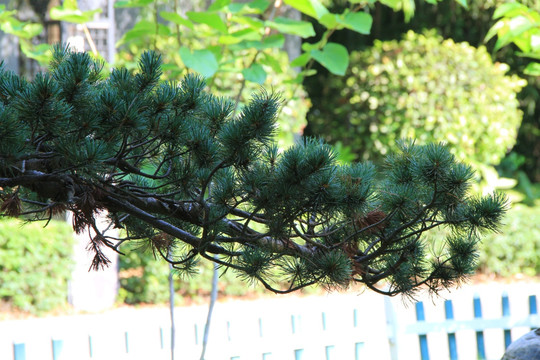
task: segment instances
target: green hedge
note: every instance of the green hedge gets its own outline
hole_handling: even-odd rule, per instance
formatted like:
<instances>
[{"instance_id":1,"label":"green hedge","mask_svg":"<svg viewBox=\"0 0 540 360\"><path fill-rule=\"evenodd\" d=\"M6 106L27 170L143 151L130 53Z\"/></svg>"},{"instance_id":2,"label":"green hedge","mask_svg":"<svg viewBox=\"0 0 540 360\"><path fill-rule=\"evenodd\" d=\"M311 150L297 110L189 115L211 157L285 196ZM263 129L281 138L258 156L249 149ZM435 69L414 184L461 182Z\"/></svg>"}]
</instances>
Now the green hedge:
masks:
<instances>
[{"instance_id":1,"label":"green hedge","mask_svg":"<svg viewBox=\"0 0 540 360\"><path fill-rule=\"evenodd\" d=\"M540 273L540 206L533 207L529 207L521 205L514 205L503 221L506 224L501 228L499 233L488 234L484 237L480 247L479 270L482 272L496 274L502 276L509 276L519 274L524 274L530 276L535 276Z\"/></svg>"},{"instance_id":2,"label":"green hedge","mask_svg":"<svg viewBox=\"0 0 540 360\"><path fill-rule=\"evenodd\" d=\"M31 223L25 224L21 221L12 219L0 220L0 299L21 310L36 313L48 311L65 304L67 300L68 279L70 279L73 263L72 259L74 240L72 229L67 223L58 221L51 221L47 227L43 227L44 223Z\"/></svg>"},{"instance_id":3,"label":"green hedge","mask_svg":"<svg viewBox=\"0 0 540 360\"><path fill-rule=\"evenodd\" d=\"M149 303L166 303L169 299L168 275L169 271L168 264L161 258L156 259L151 251L136 246L124 250L127 255L119 257L120 267L120 287L118 301L130 304ZM213 272L213 263L205 262L199 265L197 274L189 277L174 276L174 285L175 291L181 298L195 300L202 298L211 292ZM223 296L245 296L251 293L262 293L263 289L259 287L246 288L246 283L240 280L235 272L229 271L219 277L219 293Z\"/></svg>"},{"instance_id":4,"label":"green hedge","mask_svg":"<svg viewBox=\"0 0 540 360\"><path fill-rule=\"evenodd\" d=\"M465 43L456 43L450 39L444 40L432 31L421 34L410 32L400 41L376 41L373 47L365 51L352 53L349 70L344 78L331 77L324 87L325 101L316 104L308 119L310 135L318 135L333 143L340 141L351 148L358 158L377 160L394 148L397 140L406 137L414 138L419 143L444 141L450 144L455 154L462 160L475 164L497 164L514 144L522 116L516 95L526 82L516 76L505 76L508 66L493 62L484 47L474 48Z\"/></svg>"}]
</instances>

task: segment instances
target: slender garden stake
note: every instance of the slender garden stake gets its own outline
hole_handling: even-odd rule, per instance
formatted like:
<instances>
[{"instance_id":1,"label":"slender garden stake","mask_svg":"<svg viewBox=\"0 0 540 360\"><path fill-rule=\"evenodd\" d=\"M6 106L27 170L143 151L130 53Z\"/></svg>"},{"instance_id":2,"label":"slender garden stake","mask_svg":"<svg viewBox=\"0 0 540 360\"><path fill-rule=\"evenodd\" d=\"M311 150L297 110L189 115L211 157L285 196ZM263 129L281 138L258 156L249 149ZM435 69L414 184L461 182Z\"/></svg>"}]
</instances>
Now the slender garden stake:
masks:
<instances>
[{"instance_id":1,"label":"slender garden stake","mask_svg":"<svg viewBox=\"0 0 540 360\"><path fill-rule=\"evenodd\" d=\"M474 270L477 244L483 231L496 230L508 204L505 198L497 194L480 197L467 194L473 175L470 167L457 161L442 144L418 146L412 141L402 141L399 152L387 156L380 170L368 162L339 166L332 147L311 138L280 152L273 139L280 100L279 94L262 90L233 117L234 103L206 92L204 79L191 73L178 83L160 82L161 57L152 51L142 55L136 75L123 68L113 70L107 78L101 74L102 65L88 55L57 46L48 74L39 74L30 82L8 71L0 70L0 211L5 215L48 221L56 212L72 211L74 231L80 232L90 227L97 235L90 239L89 249L95 253L93 268L105 267L109 261L101 250L105 245L121 253L123 244L130 241L147 243L180 273L193 274L200 259L215 262L224 271L233 271L248 281L256 281L274 293L286 293L317 284L328 288L345 287L356 281L379 293L413 295L416 288L425 284L433 293L459 282ZM448 226L450 235L439 253L431 253L429 230ZM98 213L106 214L109 225L123 230L123 237L111 237L98 230L95 219Z\"/></svg>"}]
</instances>

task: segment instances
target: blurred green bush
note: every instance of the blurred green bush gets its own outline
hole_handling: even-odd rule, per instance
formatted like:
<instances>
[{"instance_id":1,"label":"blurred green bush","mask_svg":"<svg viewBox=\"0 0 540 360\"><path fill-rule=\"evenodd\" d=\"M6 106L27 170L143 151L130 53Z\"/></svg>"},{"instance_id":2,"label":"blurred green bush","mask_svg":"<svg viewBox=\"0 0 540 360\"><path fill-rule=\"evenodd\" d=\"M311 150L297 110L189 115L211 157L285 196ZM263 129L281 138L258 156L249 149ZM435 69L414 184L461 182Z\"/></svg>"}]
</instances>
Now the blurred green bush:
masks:
<instances>
[{"instance_id":1,"label":"blurred green bush","mask_svg":"<svg viewBox=\"0 0 540 360\"><path fill-rule=\"evenodd\" d=\"M497 165L514 143L522 116L516 95L526 82L516 76L506 76L508 68L505 64L494 63L484 47L475 48L465 43L456 43L452 40L444 40L432 30L421 34L408 32L401 41L376 41L372 48L351 55L351 65L344 79L332 77L324 86L324 102L314 103L315 108L308 117L310 134L321 136L331 143L339 141L350 148L361 159L377 160L394 148L397 139L410 137L421 143L445 141L459 158L471 164L477 169L485 165Z\"/></svg>"},{"instance_id":2,"label":"blurred green bush","mask_svg":"<svg viewBox=\"0 0 540 360\"><path fill-rule=\"evenodd\" d=\"M485 235L480 246L479 271L485 273L496 274L502 276L509 276L519 274L523 274L529 276L536 276L540 271L540 205L533 207L529 207L517 204L507 214L504 220L504 224L499 233L491 233Z\"/></svg>"},{"instance_id":3,"label":"blurred green bush","mask_svg":"<svg viewBox=\"0 0 540 360\"><path fill-rule=\"evenodd\" d=\"M23 225L23 221L12 219L0 220L0 299L12 306L21 310L33 313L39 313L55 309L67 303L68 281L71 277L72 267L74 263L72 259L74 240L72 229L67 223L53 220L45 227L39 223L28 223Z\"/></svg>"},{"instance_id":4,"label":"blurred green bush","mask_svg":"<svg viewBox=\"0 0 540 360\"><path fill-rule=\"evenodd\" d=\"M120 275L120 285L118 301L129 304L150 303L155 304L164 303L169 300L169 287L168 282L169 266L163 259L154 257L152 251L132 245L127 245L131 247L122 248L126 255L119 257ZM198 273L190 277L181 277L175 274L174 279L174 287L176 294L181 297L180 302L184 300L201 300L211 292L213 272L213 264L209 262L204 262L198 265ZM262 287L252 287L246 290L246 283L239 279L234 271L229 271L224 274L220 273L218 291L221 296L248 296L252 294L262 294L264 291Z\"/></svg>"},{"instance_id":5,"label":"blurred green bush","mask_svg":"<svg viewBox=\"0 0 540 360\"><path fill-rule=\"evenodd\" d=\"M345 31L338 31L333 37L333 41L340 43L351 49L365 50L372 45L374 40L391 40L399 38L409 30L420 32L424 29L436 29L445 39L450 38L457 42L466 42L475 47L485 45L490 54L497 39L492 39L487 44L483 41L488 31L495 22L492 18L495 9L502 4L514 0L467 0L468 7L464 8L454 0L441 0L436 2L420 1L415 1L415 14L411 21L405 23L402 12L395 12L391 9L376 3L372 6L373 24L370 36L364 37ZM517 56L515 47L509 46L494 54L494 60L506 63L510 66L509 73L514 73L527 79L528 85L517 95L524 115L518 135L516 144L512 152L523 156L523 161L520 165L520 170L524 171L530 180L534 182L540 182L540 121L540 77L527 76L523 74L523 70L531 60ZM307 78L304 84L315 107L311 109L311 113L316 113L318 104L325 102L326 95L322 93L326 83L333 77L320 67L314 66L318 72L317 76ZM349 1L337 0L331 0L328 6L332 11L337 12L345 10L349 5ZM518 2L540 11L540 0L518 0Z\"/></svg>"}]
</instances>

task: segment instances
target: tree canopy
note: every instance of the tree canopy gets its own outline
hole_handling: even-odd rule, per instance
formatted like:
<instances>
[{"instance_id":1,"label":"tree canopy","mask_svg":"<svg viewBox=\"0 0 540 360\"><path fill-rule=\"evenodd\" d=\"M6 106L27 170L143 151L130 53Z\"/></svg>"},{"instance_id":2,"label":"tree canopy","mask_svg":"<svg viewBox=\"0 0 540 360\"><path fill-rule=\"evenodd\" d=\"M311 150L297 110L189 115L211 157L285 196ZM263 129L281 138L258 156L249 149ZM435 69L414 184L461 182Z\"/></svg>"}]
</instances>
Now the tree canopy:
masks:
<instances>
[{"instance_id":1,"label":"tree canopy","mask_svg":"<svg viewBox=\"0 0 540 360\"><path fill-rule=\"evenodd\" d=\"M233 101L206 93L204 78L190 73L178 83L160 82L161 56L150 51L142 55L136 75L121 67L104 76L101 64L84 53L75 53L64 47L56 46L49 73L39 74L31 83L10 72L0 70L0 209L3 215L23 217L30 220L48 220L56 213L72 211L74 231L91 230L89 249L95 253L93 265L96 269L109 263L102 249L107 246L121 253L124 244L131 240L148 246L182 273L193 274L200 259L218 263L224 272L230 269L246 280L259 282L275 293L285 293L316 284L332 288L359 282L380 293L412 295L423 284L434 292L461 281L474 270L477 245L482 232L496 230L507 207L506 198L497 194L480 197L467 194L474 174L469 166L458 162L443 144L415 145L413 141L401 141L398 152L388 155L379 170L371 162L338 165L334 149L318 140L307 138L282 152L272 140L281 100L278 93L260 90L237 115ZM432 250L428 230L443 226L451 229L443 247ZM97 227L97 216L106 217L107 227ZM121 229L121 237L111 235L110 228Z\"/></svg>"}]
</instances>

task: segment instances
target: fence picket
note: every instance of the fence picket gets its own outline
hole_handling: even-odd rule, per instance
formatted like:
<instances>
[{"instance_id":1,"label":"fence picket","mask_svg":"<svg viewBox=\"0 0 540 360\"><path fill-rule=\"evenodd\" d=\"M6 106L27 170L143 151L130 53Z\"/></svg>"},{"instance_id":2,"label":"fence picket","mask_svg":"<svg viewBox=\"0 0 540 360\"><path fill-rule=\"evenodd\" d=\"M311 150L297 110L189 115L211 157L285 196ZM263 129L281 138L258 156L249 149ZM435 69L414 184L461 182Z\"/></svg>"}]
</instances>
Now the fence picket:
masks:
<instances>
[{"instance_id":1,"label":"fence picket","mask_svg":"<svg viewBox=\"0 0 540 360\"><path fill-rule=\"evenodd\" d=\"M427 336L423 334L419 335L419 339L421 355L422 360L429 360L429 353L428 349ZM416 312L416 317L418 322L425 322L425 316L423 302L418 302L415 304Z\"/></svg>"},{"instance_id":2,"label":"fence picket","mask_svg":"<svg viewBox=\"0 0 540 360\"><path fill-rule=\"evenodd\" d=\"M451 360L456 360L458 359L456 337L454 332L450 332L449 334L448 332L448 342L450 357ZM445 303L445 318L448 320L454 320L453 308L451 300L446 300Z\"/></svg>"},{"instance_id":3,"label":"fence picket","mask_svg":"<svg viewBox=\"0 0 540 360\"><path fill-rule=\"evenodd\" d=\"M484 334L483 330L476 331L477 352L477 356L479 360L485 360L486 356L485 353ZM474 319L482 319L482 310L480 297L476 294L473 299Z\"/></svg>"},{"instance_id":4,"label":"fence picket","mask_svg":"<svg viewBox=\"0 0 540 360\"><path fill-rule=\"evenodd\" d=\"M63 340L57 339L53 339L52 342L52 348L53 360L60 360L62 357L62 355L64 344Z\"/></svg>"},{"instance_id":5,"label":"fence picket","mask_svg":"<svg viewBox=\"0 0 540 360\"><path fill-rule=\"evenodd\" d=\"M510 315L510 308L508 295L505 291L502 296L502 313L503 317L509 317ZM511 333L510 329L505 329L504 332L504 336L505 350L509 346L512 341Z\"/></svg>"},{"instance_id":6,"label":"fence picket","mask_svg":"<svg viewBox=\"0 0 540 360\"><path fill-rule=\"evenodd\" d=\"M26 360L26 353L25 344L23 343L15 343L14 345L13 343L14 360Z\"/></svg>"},{"instance_id":7,"label":"fence picket","mask_svg":"<svg viewBox=\"0 0 540 360\"><path fill-rule=\"evenodd\" d=\"M536 295L530 295L529 298L529 314L532 315L538 315ZM531 327L530 330L532 330L535 328Z\"/></svg>"}]
</instances>

